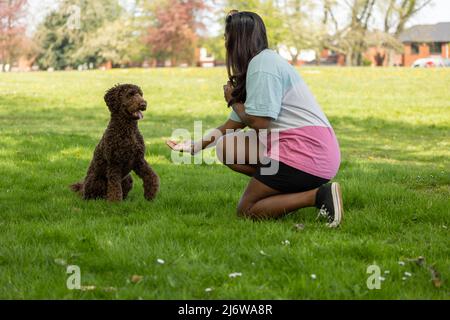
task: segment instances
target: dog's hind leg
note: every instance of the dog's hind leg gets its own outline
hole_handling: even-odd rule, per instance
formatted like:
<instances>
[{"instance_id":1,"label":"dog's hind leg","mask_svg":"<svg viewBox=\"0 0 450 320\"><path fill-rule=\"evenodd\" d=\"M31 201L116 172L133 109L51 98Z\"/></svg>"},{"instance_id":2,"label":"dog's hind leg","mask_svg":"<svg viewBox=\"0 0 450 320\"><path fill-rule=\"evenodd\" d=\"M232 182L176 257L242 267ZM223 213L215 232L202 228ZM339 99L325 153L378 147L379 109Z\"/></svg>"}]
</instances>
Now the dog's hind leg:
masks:
<instances>
[{"instance_id":1,"label":"dog's hind leg","mask_svg":"<svg viewBox=\"0 0 450 320\"><path fill-rule=\"evenodd\" d=\"M131 190L133 186L133 180L131 176L132 175L127 175L127 176L123 178L122 182L122 186L123 200L124 200L127 198L128 194Z\"/></svg>"},{"instance_id":2,"label":"dog's hind leg","mask_svg":"<svg viewBox=\"0 0 450 320\"><path fill-rule=\"evenodd\" d=\"M107 183L105 179L98 178L93 176L88 176L85 181L84 186L83 199L87 200L92 199L102 199L106 198Z\"/></svg>"}]
</instances>

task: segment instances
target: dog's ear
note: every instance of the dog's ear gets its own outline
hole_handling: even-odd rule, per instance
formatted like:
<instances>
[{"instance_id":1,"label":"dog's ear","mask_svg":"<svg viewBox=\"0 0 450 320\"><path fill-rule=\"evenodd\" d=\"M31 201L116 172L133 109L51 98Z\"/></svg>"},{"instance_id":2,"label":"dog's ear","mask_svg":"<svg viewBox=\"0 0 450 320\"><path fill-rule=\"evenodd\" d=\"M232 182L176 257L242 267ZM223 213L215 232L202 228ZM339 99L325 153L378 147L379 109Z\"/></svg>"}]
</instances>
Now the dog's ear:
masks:
<instances>
[{"instance_id":1,"label":"dog's ear","mask_svg":"<svg viewBox=\"0 0 450 320\"><path fill-rule=\"evenodd\" d=\"M109 89L106 93L104 97L104 100L109 109L111 113L117 112L120 108L120 94L119 96L121 86L122 85L118 84L113 87Z\"/></svg>"}]
</instances>

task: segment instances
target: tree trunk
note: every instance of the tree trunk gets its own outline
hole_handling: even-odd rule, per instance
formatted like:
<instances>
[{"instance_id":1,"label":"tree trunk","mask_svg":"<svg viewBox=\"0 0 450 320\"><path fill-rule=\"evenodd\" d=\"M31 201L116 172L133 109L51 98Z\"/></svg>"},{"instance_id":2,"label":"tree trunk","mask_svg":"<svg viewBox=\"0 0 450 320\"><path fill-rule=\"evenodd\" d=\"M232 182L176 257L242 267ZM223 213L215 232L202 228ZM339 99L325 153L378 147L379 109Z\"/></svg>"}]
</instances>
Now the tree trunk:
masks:
<instances>
[{"instance_id":1,"label":"tree trunk","mask_svg":"<svg viewBox=\"0 0 450 320\"><path fill-rule=\"evenodd\" d=\"M321 65L321 56L322 50L319 48L320 49L316 50L316 65L319 66Z\"/></svg>"},{"instance_id":2,"label":"tree trunk","mask_svg":"<svg viewBox=\"0 0 450 320\"><path fill-rule=\"evenodd\" d=\"M353 51L350 49L347 54L346 57L346 66L350 67L351 66L352 66L353 55Z\"/></svg>"},{"instance_id":3,"label":"tree trunk","mask_svg":"<svg viewBox=\"0 0 450 320\"><path fill-rule=\"evenodd\" d=\"M296 66L298 62L298 58L299 54L298 53L296 54L291 54L291 64L294 66Z\"/></svg>"},{"instance_id":4,"label":"tree trunk","mask_svg":"<svg viewBox=\"0 0 450 320\"><path fill-rule=\"evenodd\" d=\"M382 55L381 53L377 52L374 58L375 58L375 62L377 67L381 67L385 64L384 63L386 57L386 54L384 54Z\"/></svg>"}]
</instances>

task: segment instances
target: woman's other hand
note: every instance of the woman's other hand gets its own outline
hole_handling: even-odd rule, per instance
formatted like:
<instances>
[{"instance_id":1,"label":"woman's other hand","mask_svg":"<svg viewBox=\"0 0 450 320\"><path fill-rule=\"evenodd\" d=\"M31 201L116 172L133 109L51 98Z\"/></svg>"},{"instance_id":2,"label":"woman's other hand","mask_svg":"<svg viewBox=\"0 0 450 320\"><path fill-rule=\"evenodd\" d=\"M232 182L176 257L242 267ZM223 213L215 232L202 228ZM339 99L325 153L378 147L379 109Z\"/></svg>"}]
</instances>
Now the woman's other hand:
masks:
<instances>
[{"instance_id":1,"label":"woman's other hand","mask_svg":"<svg viewBox=\"0 0 450 320\"><path fill-rule=\"evenodd\" d=\"M224 98L228 105L231 100L232 98L233 89L234 90L231 82L229 80L228 83L223 87L224 91Z\"/></svg>"}]
</instances>

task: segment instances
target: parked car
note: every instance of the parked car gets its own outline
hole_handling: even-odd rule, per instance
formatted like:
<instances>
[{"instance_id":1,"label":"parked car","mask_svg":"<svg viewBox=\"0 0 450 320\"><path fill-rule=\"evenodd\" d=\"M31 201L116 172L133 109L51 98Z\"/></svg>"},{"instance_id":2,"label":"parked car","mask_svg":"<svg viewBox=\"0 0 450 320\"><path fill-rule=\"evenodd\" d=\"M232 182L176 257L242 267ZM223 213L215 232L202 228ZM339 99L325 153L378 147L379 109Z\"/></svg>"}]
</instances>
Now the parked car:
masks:
<instances>
[{"instance_id":1,"label":"parked car","mask_svg":"<svg viewBox=\"0 0 450 320\"><path fill-rule=\"evenodd\" d=\"M412 66L414 68L424 68L443 67L450 67L450 59L446 59L439 57L429 57L427 58L419 59L414 62Z\"/></svg>"}]
</instances>

